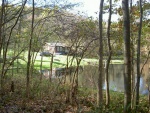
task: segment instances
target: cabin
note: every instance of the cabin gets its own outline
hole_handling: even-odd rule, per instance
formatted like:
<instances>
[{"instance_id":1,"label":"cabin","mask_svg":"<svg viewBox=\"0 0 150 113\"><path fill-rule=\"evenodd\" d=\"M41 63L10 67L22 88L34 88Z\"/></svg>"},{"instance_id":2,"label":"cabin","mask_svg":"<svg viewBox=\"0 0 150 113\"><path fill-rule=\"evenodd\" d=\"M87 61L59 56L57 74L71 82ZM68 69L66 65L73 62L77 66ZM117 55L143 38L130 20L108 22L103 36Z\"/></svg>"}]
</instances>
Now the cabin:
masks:
<instances>
[{"instance_id":1,"label":"cabin","mask_svg":"<svg viewBox=\"0 0 150 113\"><path fill-rule=\"evenodd\" d=\"M69 53L70 49L70 47L63 43L45 43L44 47L43 48L45 52L48 52L54 55L65 55Z\"/></svg>"}]
</instances>

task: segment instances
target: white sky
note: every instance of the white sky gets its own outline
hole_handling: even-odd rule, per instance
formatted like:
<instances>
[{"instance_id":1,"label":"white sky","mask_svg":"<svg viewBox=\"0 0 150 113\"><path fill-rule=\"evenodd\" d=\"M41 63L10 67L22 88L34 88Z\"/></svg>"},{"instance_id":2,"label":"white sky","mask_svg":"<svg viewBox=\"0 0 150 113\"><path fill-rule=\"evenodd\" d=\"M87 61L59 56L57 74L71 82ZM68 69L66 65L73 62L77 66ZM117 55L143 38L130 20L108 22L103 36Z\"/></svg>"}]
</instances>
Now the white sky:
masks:
<instances>
[{"instance_id":1,"label":"white sky","mask_svg":"<svg viewBox=\"0 0 150 113\"><path fill-rule=\"evenodd\" d=\"M81 4L79 7L75 8L77 10L81 12L85 12L84 13L88 15L86 16L94 16L95 17L99 15L94 12L98 12L99 10L99 6L100 0L74 0L74 2L78 3L82 3Z\"/></svg>"},{"instance_id":2,"label":"white sky","mask_svg":"<svg viewBox=\"0 0 150 113\"><path fill-rule=\"evenodd\" d=\"M95 18L94 19L98 18L99 7L100 1L101 0L69 0L74 2L77 3L81 3L81 5L79 7L75 8L75 11L78 12L79 11L81 15L83 11L83 15L84 14L89 17L91 16ZM118 17L117 15L112 15L112 21L117 21ZM104 20L106 21L108 18L108 14L104 14L103 17Z\"/></svg>"}]
</instances>

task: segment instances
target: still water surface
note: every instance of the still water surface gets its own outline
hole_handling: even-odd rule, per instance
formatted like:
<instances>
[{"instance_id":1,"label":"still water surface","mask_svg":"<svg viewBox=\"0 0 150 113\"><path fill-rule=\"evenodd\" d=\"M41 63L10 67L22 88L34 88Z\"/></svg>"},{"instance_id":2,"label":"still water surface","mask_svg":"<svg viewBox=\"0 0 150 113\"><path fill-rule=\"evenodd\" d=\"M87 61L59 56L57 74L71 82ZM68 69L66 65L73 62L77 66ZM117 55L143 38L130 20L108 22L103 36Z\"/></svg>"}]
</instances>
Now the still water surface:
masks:
<instances>
[{"instance_id":1,"label":"still water surface","mask_svg":"<svg viewBox=\"0 0 150 113\"><path fill-rule=\"evenodd\" d=\"M79 82L79 85L83 87L94 88L98 87L97 86L98 74L98 67L94 66L87 66L83 67L80 67L79 70L79 74L78 78ZM110 65L109 74L109 80L110 90L121 92L124 92L124 83L123 70L124 68L122 64L112 64L114 65ZM149 64L146 64L144 67L142 75L140 81L140 93L143 94L148 94L147 85L148 84L150 84L150 69ZM55 79L59 78L59 79L64 77L65 69L63 68L57 68L53 69L51 78L55 78ZM75 67L71 67L71 68L67 70L67 75L66 79L68 79L68 81L73 74L75 70ZM43 70L42 72L44 76L48 78L50 74L50 71L46 70ZM103 83L103 87L105 90L105 83ZM136 72L135 73L135 79L136 77ZM136 67L134 67L135 69L136 70ZM105 81L104 79L103 81ZM142 64L141 65L142 67ZM135 82L136 84L136 81Z\"/></svg>"},{"instance_id":2,"label":"still water surface","mask_svg":"<svg viewBox=\"0 0 150 113\"><path fill-rule=\"evenodd\" d=\"M121 64L113 64L115 65L110 65L109 74L109 82L110 90L121 92L124 92L124 79L123 72L124 66ZM83 84L83 87L94 87L92 88L96 87L98 78L97 76L98 74L97 68L93 67L85 67L87 68L83 71L82 76L79 76L81 81L80 82L82 86ZM148 64L144 66L143 74L141 75L140 84L140 93L143 94L148 94L147 85L149 82L150 84L150 70ZM103 83L103 87L105 90L105 83ZM136 71L135 73L135 80L136 78ZM136 79L135 82L136 84ZM141 65L142 67L142 64ZM89 70L91 71L88 71Z\"/></svg>"}]
</instances>

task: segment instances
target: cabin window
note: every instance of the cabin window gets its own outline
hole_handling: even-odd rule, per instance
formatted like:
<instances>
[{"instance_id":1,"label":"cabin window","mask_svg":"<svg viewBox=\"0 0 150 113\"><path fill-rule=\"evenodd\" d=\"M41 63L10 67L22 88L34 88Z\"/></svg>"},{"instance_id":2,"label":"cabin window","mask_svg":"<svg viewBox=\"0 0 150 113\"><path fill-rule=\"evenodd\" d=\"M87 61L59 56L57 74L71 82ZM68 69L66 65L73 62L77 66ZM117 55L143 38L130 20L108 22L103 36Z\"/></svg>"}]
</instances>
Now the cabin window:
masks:
<instances>
[{"instance_id":1,"label":"cabin window","mask_svg":"<svg viewBox=\"0 0 150 113\"><path fill-rule=\"evenodd\" d=\"M64 51L64 48L61 46L57 46L56 49L57 53L58 52Z\"/></svg>"}]
</instances>

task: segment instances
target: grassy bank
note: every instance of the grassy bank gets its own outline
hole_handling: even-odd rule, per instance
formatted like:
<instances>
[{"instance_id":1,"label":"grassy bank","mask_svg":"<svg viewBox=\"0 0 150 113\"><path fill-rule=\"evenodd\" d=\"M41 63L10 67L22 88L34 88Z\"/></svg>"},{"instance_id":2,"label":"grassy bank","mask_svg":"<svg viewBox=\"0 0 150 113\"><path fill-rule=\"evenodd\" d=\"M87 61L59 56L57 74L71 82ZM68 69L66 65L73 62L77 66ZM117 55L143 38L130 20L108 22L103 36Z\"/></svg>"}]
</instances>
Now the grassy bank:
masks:
<instances>
[{"instance_id":1,"label":"grassy bank","mask_svg":"<svg viewBox=\"0 0 150 113\"><path fill-rule=\"evenodd\" d=\"M53 59L53 68L66 67L67 63L69 67L70 66L77 66L77 60L79 60L79 57L76 57L76 58L72 56L60 55L55 55ZM80 66L91 65L98 66L98 59L84 58L83 58L80 63ZM42 68L44 69L48 69L50 68L51 58L52 57L49 57L43 56L42 64ZM40 53L38 53L35 59L34 64L34 68L39 70L41 65L41 56L38 54ZM27 61L27 53L26 53L22 56L24 57L23 59L25 60L19 59L18 61L19 61L18 65L19 63L19 66L24 67L26 67ZM111 62L109 63L114 64L123 64L123 60L111 60ZM17 60L15 60L15 67L17 66ZM106 61L105 59L104 62L104 66L106 62Z\"/></svg>"}]
</instances>

